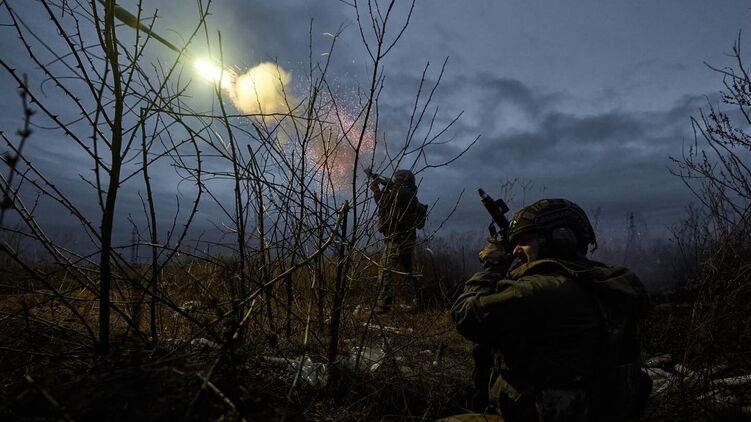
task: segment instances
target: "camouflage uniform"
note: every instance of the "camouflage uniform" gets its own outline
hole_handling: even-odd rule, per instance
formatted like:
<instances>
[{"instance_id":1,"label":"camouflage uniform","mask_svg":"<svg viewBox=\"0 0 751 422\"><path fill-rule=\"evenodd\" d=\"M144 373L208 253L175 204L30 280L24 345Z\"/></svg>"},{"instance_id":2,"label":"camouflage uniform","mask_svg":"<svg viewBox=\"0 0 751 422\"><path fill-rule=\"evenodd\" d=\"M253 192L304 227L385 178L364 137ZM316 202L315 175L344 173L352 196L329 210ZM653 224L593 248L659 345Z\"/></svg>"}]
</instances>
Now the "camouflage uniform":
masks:
<instances>
[{"instance_id":1,"label":"camouflage uniform","mask_svg":"<svg viewBox=\"0 0 751 422\"><path fill-rule=\"evenodd\" d=\"M378 229L384 236L384 247L379 268L378 285L379 289L378 306L380 310L389 311L393 303L393 279L394 271L404 273L415 293L415 303L420 304L421 289L413 272L413 254L416 243L416 228L413 214L414 204L418 203L414 174L406 170L398 170L395 174L394 180L381 191L376 181L371 185L379 212L379 220Z\"/></svg>"},{"instance_id":2,"label":"camouflage uniform","mask_svg":"<svg viewBox=\"0 0 751 422\"><path fill-rule=\"evenodd\" d=\"M479 272L470 279L451 310L458 332L471 341L490 345L493 353L493 365L488 388L491 402L508 421L586 421L588 417L588 392L593 384L596 357L600 350L602 324L596 301L593 296L595 290L613 294L636 314L643 314L646 304L646 296L639 280L633 273L623 268L610 268L596 262L587 260L567 261L556 259L542 259L515 268L505 276L491 269Z\"/></svg>"},{"instance_id":3,"label":"camouflage uniform","mask_svg":"<svg viewBox=\"0 0 751 422\"><path fill-rule=\"evenodd\" d=\"M634 400L640 365L638 322L645 314L648 305L646 293L636 275L624 268L612 268L586 258L588 244L596 244L594 232L584 211L574 203L563 199L540 200L519 211L509 225L509 239L512 244L525 235L534 236L540 249L536 256L508 272L513 257L492 241L479 255L486 268L468 280L452 308L452 316L459 334L490 351L490 368L476 368L477 378L486 380L490 405L507 422L534 421L620 421L640 406Z\"/></svg>"}]
</instances>

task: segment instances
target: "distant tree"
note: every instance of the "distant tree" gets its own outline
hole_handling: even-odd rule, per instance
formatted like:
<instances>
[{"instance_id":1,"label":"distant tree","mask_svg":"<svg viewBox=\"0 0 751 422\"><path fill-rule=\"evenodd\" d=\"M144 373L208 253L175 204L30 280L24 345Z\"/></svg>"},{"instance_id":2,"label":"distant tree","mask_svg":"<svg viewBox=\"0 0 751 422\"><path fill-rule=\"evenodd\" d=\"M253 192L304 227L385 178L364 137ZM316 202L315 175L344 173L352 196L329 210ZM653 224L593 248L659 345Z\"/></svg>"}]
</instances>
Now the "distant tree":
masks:
<instances>
[{"instance_id":1,"label":"distant tree","mask_svg":"<svg viewBox=\"0 0 751 422\"><path fill-rule=\"evenodd\" d=\"M733 66L720 68L709 65L706 66L722 75L724 88L722 92L722 103L732 107L728 110L723 110L709 102L706 109L701 111L699 117L692 117L691 121L694 134L694 142L684 153L682 157L672 159L676 166L674 173L681 177L707 211L712 215L712 228L718 238L726 238L732 233L745 237L748 236L749 222L751 207L751 169L749 161L751 157L751 109L751 80L741 52L741 40L740 35L732 49Z\"/></svg>"}]
</instances>

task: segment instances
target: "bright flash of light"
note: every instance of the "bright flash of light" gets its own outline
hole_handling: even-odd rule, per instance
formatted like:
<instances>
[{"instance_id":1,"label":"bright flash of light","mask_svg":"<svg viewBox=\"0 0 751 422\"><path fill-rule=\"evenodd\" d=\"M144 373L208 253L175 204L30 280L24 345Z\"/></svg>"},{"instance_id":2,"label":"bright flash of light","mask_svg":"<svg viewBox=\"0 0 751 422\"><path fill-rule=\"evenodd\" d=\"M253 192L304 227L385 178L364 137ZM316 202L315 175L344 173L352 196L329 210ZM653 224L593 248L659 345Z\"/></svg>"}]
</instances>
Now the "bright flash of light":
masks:
<instances>
[{"instance_id":1,"label":"bright flash of light","mask_svg":"<svg viewBox=\"0 0 751 422\"><path fill-rule=\"evenodd\" d=\"M192 62L195 70L204 80L216 84L220 84L223 91L227 93L229 98L238 111L248 114L252 114L264 120L271 115L289 113L289 104L297 102L289 92L287 86L291 79L291 74L275 63L261 63L240 74L230 69L224 68L213 61L205 59L197 59Z\"/></svg>"},{"instance_id":2,"label":"bright flash of light","mask_svg":"<svg viewBox=\"0 0 751 422\"><path fill-rule=\"evenodd\" d=\"M226 88L232 85L236 76L232 70L225 69L209 60L203 59L196 59L193 64L200 77L209 82L217 84L221 83L222 88Z\"/></svg>"}]
</instances>

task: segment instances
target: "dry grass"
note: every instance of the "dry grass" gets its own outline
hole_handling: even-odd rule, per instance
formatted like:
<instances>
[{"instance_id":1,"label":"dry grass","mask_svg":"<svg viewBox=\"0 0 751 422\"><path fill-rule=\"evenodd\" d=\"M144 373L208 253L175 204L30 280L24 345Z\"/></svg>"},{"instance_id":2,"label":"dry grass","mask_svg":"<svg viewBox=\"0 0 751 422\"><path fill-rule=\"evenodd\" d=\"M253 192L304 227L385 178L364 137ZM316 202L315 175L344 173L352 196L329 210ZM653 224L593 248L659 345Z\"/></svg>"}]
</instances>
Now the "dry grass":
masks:
<instances>
[{"instance_id":1,"label":"dry grass","mask_svg":"<svg viewBox=\"0 0 751 422\"><path fill-rule=\"evenodd\" d=\"M223 342L236 327L231 319L215 322L218 316L232 309L226 279L232 276L232 265L188 262L166 268L162 278L162 292L181 312L162 302L159 308L159 342L155 345L134 330L120 316L113 317L113 353L106 359L98 358L81 324L61 300L31 281L16 275L0 301L0 420L114 420L213 419L236 420L428 420L465 411L471 396L471 345L455 333L446 308L458 277L443 270L460 266L443 257L433 264L423 255L418 265L432 306L417 313L398 305L411 301L412 288L397 284L395 312L384 315L373 314L376 268L369 264L349 283L341 329L340 353L344 360L361 346L385 353L377 369L371 372L372 361L362 360L356 371L344 363L328 367L329 383L325 388L313 388L304 382L291 367L268 361L268 357L296 358L304 354L317 363L327 363L329 299L320 319L316 308L316 292L304 271L293 279L292 319L289 334L282 322L287 314L281 286L275 290L277 298L273 307L276 329L272 330L259 306L237 342ZM727 376L747 373L749 327L744 316L743 281L735 279L732 300L725 300L722 307L710 306L704 296L686 295L688 306L655 309L643 329L643 351L648 356L670 353L675 360L698 370L721 361L728 363ZM683 383L668 393L653 398L644 420L742 420L737 409L696 398L711 389L701 381ZM62 277L51 280L93 327L98 315L96 296L86 290L74 289ZM139 293L130 279L122 278L113 303L131 312ZM440 364L433 365L439 344L445 345ZM743 388L734 391L739 400L746 401L750 393ZM145 315L139 322L140 331L148 332ZM334 266L325 268L328 279L333 280Z\"/></svg>"},{"instance_id":2,"label":"dry grass","mask_svg":"<svg viewBox=\"0 0 751 422\"><path fill-rule=\"evenodd\" d=\"M162 281L163 293L192 318L193 322L164 304L159 306L160 339L155 346L138 334L120 317L113 318L113 353L106 359L97 358L91 342L81 324L58 298L43 290L32 290L35 284L16 278L16 284L26 286L27 292L0 297L0 418L4 420L72 419L97 420L229 419L266 420L420 420L460 412L470 399L471 345L455 333L448 314L441 306L416 312L399 305L389 315L372 314L375 272L373 268L361 272L361 279L350 282L341 331L340 354L345 358L360 346L384 351L378 369L371 371L372 362L362 361L356 371L342 363L327 369L331 381L326 388L314 389L298 378L290 367L267 361L267 357L295 358L304 354L317 363L326 363L328 336L326 330L330 308L325 309L323 322L310 309L313 291L303 277L294 280L295 297L290 336L280 326L287 312L283 306L274 306L278 332L272 332L261 314L252 318L237 345L220 344L226 333L235 327L226 321L215 323L216 317L229 308L223 281L227 271L204 265L193 264L166 270ZM60 279L54 282L93 328L98 314L96 297L88 291L63 287ZM129 280L123 280L113 302L127 311L136 303L136 289L127 288ZM396 285L398 302L407 302L412 289ZM440 343L443 347L440 363L434 364ZM138 324L147 333L146 317ZM309 336L305 342L305 330L309 315ZM202 280L200 285L184 281L193 279ZM210 384L205 383L206 374L210 374Z\"/></svg>"}]
</instances>

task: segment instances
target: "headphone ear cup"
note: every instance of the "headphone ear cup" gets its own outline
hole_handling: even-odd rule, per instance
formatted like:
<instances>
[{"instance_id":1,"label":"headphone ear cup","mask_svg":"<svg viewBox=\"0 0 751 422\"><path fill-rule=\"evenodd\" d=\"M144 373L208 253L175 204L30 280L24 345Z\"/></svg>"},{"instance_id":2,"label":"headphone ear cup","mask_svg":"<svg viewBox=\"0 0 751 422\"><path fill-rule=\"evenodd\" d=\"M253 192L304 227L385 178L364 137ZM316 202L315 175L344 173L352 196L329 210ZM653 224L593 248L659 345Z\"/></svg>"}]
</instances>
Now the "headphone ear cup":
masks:
<instances>
[{"instance_id":1,"label":"headphone ear cup","mask_svg":"<svg viewBox=\"0 0 751 422\"><path fill-rule=\"evenodd\" d=\"M575 233L571 228L565 227L559 227L551 230L550 237L551 249L561 255L572 255L576 253L577 245L577 238Z\"/></svg>"}]
</instances>

